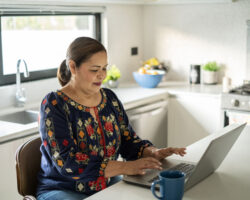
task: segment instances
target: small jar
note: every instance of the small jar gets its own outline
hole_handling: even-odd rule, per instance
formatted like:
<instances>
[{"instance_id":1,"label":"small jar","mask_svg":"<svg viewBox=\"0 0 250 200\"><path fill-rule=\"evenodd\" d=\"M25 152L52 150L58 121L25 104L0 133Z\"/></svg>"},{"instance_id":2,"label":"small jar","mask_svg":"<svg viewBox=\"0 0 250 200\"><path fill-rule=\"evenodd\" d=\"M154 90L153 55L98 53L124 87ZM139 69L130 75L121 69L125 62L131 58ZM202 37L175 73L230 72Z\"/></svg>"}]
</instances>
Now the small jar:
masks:
<instances>
[{"instance_id":1,"label":"small jar","mask_svg":"<svg viewBox=\"0 0 250 200\"><path fill-rule=\"evenodd\" d=\"M226 76L224 76L222 82L222 88L223 92L227 93L227 91L228 93L231 88L231 78L230 78Z\"/></svg>"}]
</instances>

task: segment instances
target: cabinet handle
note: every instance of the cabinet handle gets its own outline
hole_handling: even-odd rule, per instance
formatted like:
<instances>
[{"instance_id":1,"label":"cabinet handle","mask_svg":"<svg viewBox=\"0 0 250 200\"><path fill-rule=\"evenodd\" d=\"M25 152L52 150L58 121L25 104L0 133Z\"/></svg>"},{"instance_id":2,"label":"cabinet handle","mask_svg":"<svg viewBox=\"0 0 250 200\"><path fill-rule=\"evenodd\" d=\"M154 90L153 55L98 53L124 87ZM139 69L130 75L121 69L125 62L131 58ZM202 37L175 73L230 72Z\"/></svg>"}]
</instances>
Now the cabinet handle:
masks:
<instances>
[{"instance_id":1,"label":"cabinet handle","mask_svg":"<svg viewBox=\"0 0 250 200\"><path fill-rule=\"evenodd\" d=\"M139 119L142 115L148 115L152 116L156 115L160 113L166 109L166 107L162 107L155 110L151 110L150 112L144 112L130 116L129 119L130 121Z\"/></svg>"},{"instance_id":2,"label":"cabinet handle","mask_svg":"<svg viewBox=\"0 0 250 200\"><path fill-rule=\"evenodd\" d=\"M133 121L139 119L141 115L142 114L137 114L139 115L134 115L130 117L129 116L129 121Z\"/></svg>"},{"instance_id":3,"label":"cabinet handle","mask_svg":"<svg viewBox=\"0 0 250 200\"><path fill-rule=\"evenodd\" d=\"M162 112L163 110L164 112L164 108L160 108L151 112L150 113L151 117L152 116L156 115Z\"/></svg>"}]
</instances>

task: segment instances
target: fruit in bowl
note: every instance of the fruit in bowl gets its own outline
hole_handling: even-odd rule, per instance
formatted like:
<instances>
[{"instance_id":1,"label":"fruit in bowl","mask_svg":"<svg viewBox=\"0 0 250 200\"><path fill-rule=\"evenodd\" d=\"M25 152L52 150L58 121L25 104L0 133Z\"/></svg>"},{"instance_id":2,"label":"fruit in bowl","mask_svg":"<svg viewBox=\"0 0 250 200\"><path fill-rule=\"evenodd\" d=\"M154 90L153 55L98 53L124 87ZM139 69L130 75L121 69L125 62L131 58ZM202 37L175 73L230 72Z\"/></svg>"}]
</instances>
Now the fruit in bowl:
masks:
<instances>
[{"instance_id":1,"label":"fruit in bowl","mask_svg":"<svg viewBox=\"0 0 250 200\"><path fill-rule=\"evenodd\" d=\"M148 70L143 67L141 67L138 71L134 72L133 71L133 76L135 80L141 87L148 88L153 88L157 87L157 86L161 81L164 75L165 75L165 71L161 70Z\"/></svg>"}]
</instances>

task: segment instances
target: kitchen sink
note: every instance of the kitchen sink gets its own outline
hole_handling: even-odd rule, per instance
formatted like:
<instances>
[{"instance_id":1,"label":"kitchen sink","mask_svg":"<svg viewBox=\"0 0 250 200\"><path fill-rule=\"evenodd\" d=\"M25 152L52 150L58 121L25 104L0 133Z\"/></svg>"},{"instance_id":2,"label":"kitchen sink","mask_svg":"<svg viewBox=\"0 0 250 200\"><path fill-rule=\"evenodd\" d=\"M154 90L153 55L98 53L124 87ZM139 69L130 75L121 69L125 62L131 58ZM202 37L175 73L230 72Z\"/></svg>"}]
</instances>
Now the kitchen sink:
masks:
<instances>
[{"instance_id":1,"label":"kitchen sink","mask_svg":"<svg viewBox=\"0 0 250 200\"><path fill-rule=\"evenodd\" d=\"M9 114L1 116L0 117L0 121L5 121L14 123L23 124L27 124L35 122L39 121L38 120L38 111L28 110L24 110L26 111L22 111Z\"/></svg>"}]
</instances>

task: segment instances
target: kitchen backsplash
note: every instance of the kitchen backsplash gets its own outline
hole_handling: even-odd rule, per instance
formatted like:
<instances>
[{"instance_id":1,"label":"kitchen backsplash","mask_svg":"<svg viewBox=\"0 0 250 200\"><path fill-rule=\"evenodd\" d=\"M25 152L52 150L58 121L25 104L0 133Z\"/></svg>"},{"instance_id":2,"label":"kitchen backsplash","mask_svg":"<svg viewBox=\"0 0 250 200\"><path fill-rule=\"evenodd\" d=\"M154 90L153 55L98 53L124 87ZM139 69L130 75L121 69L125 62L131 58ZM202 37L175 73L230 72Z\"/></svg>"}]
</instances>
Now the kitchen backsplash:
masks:
<instances>
[{"instance_id":1,"label":"kitchen backsplash","mask_svg":"<svg viewBox=\"0 0 250 200\"><path fill-rule=\"evenodd\" d=\"M21 85L25 90L27 100L26 105L36 102L40 102L45 95L49 92L57 89L60 88L57 78L52 78L48 79L42 80L23 83ZM9 107L13 107L15 105L15 101L16 85L7 85L9 86L4 86L0 87L0 92L1 96L0 101L0 111Z\"/></svg>"}]
</instances>

